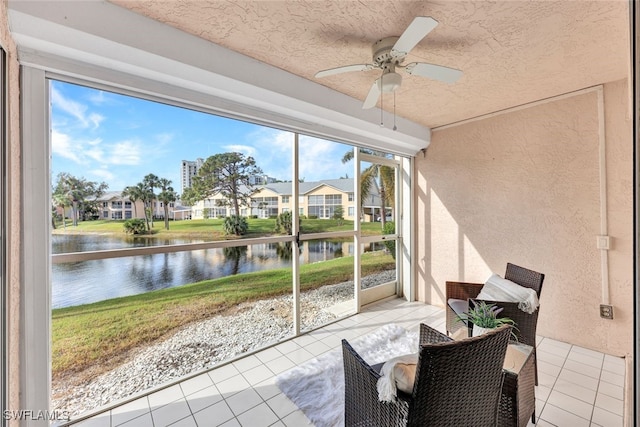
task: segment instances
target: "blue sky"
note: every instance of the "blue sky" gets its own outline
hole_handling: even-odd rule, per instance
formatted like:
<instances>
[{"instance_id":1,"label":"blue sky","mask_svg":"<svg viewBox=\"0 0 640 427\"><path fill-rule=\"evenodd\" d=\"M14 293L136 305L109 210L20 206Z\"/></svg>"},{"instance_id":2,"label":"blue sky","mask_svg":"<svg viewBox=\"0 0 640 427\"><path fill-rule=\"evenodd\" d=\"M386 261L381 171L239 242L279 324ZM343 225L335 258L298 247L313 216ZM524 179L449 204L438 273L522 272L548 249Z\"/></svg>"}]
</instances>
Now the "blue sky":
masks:
<instances>
[{"instance_id":1,"label":"blue sky","mask_svg":"<svg viewBox=\"0 0 640 427\"><path fill-rule=\"evenodd\" d=\"M274 129L117 94L52 80L51 94L52 181L62 171L91 181L106 182L110 190L119 191L128 185L135 185L148 173L172 180L174 189L180 193L180 161L207 157L216 153L236 151L252 156L267 175L283 180L291 180L291 171L293 134ZM300 142L300 176L307 181L353 176L353 163L341 164L341 158L350 146L301 135Z\"/></svg>"}]
</instances>

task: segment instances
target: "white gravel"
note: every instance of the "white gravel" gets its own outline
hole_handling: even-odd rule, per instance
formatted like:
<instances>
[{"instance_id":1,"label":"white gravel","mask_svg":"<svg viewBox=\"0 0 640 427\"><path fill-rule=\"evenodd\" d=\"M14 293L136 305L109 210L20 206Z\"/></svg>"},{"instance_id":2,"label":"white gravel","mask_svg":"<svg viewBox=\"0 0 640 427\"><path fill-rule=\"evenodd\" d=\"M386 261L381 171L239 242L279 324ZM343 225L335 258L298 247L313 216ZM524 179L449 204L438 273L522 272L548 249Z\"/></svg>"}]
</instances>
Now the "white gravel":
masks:
<instances>
[{"instance_id":1,"label":"white gravel","mask_svg":"<svg viewBox=\"0 0 640 427\"><path fill-rule=\"evenodd\" d=\"M138 350L122 365L83 384L72 384L73 380L61 381L52 385L52 407L57 410L64 410L72 413L72 418L110 403L208 368L244 353L262 348L291 336L292 332L292 296L282 296L255 302L240 304L233 314L216 316L184 327L165 340ZM314 329L336 318L328 309L339 303L353 298L353 282L345 282L301 293L302 330ZM395 279L395 270L364 277L362 281L364 288L387 282Z\"/></svg>"}]
</instances>

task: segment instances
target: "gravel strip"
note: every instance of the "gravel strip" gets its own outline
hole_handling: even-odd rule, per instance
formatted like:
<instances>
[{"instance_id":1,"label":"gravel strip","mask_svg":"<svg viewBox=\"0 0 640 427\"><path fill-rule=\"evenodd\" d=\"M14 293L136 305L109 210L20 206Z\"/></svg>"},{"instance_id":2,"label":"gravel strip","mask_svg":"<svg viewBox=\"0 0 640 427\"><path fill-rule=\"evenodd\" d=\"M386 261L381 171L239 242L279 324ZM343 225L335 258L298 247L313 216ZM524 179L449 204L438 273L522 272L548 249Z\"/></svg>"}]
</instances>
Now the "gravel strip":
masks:
<instances>
[{"instance_id":1,"label":"gravel strip","mask_svg":"<svg viewBox=\"0 0 640 427\"><path fill-rule=\"evenodd\" d=\"M262 348L292 336L292 296L288 295L239 305L232 314L218 316L186 326L164 341L140 349L126 363L83 384L72 384L72 380L52 385L52 408L70 412L73 417L146 390L208 368L246 352ZM302 323L304 330L314 329L335 319L335 315L326 309L353 298L353 282L349 281L301 293ZM395 271L391 270L362 278L363 289L395 279Z\"/></svg>"}]
</instances>

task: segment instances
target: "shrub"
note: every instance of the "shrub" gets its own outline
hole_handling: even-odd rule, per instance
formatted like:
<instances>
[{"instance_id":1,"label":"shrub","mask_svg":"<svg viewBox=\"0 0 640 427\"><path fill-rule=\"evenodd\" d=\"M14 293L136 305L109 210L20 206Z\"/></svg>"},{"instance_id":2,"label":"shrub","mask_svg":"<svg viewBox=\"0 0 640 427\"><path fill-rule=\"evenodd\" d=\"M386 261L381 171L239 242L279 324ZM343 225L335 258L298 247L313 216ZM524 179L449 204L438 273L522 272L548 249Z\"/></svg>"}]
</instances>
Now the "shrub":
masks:
<instances>
[{"instance_id":1,"label":"shrub","mask_svg":"<svg viewBox=\"0 0 640 427\"><path fill-rule=\"evenodd\" d=\"M394 260L396 259L396 241L394 240L392 241L385 241L384 243L387 249L391 254ZM395 223L391 221L387 222L385 222L385 225L383 231L384 234L394 234L395 232Z\"/></svg>"},{"instance_id":2,"label":"shrub","mask_svg":"<svg viewBox=\"0 0 640 427\"><path fill-rule=\"evenodd\" d=\"M226 234L233 234L238 236L246 234L248 230L248 222L246 218L241 216L232 215L224 218L223 229Z\"/></svg>"},{"instance_id":3,"label":"shrub","mask_svg":"<svg viewBox=\"0 0 640 427\"><path fill-rule=\"evenodd\" d=\"M292 234L292 213L289 211L281 213L277 216L275 224L275 233L289 234L288 235Z\"/></svg>"},{"instance_id":4,"label":"shrub","mask_svg":"<svg viewBox=\"0 0 640 427\"><path fill-rule=\"evenodd\" d=\"M310 215L309 214L308 219L318 219L318 216L316 215Z\"/></svg>"},{"instance_id":5,"label":"shrub","mask_svg":"<svg viewBox=\"0 0 640 427\"><path fill-rule=\"evenodd\" d=\"M130 219L126 220L123 224L124 231L129 234L143 234L146 232L146 228L145 221L141 219L136 218L134 219Z\"/></svg>"}]
</instances>

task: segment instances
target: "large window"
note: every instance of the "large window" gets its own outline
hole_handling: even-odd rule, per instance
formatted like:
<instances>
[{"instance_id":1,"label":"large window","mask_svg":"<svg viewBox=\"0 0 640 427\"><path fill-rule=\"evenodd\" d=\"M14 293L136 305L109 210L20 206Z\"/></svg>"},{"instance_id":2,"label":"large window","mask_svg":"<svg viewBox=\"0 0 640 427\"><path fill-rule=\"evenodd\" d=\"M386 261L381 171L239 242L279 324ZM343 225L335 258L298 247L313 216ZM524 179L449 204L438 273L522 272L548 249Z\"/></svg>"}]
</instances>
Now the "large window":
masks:
<instances>
[{"instance_id":1,"label":"large window","mask_svg":"<svg viewBox=\"0 0 640 427\"><path fill-rule=\"evenodd\" d=\"M202 369L357 312L373 286L386 284L391 293L377 292L375 298L383 298L397 292L395 252L379 240L395 241L396 235L383 229L384 223L376 221L375 210L394 212L394 204L382 203L378 185L366 195L376 202L375 207L360 203L364 179L355 178L369 163L359 160L361 153L351 145L233 120L201 112L51 79L52 213L52 393L53 409L62 408L78 414ZM81 389L90 380L96 395L78 404L70 390ZM111 375L129 375L134 375L129 386L114 391L109 382ZM157 358L164 340L171 340L172 360L170 368ZM397 169L397 161L389 155L380 161ZM132 354L146 354L149 360L132 359Z\"/></svg>"}]
</instances>

